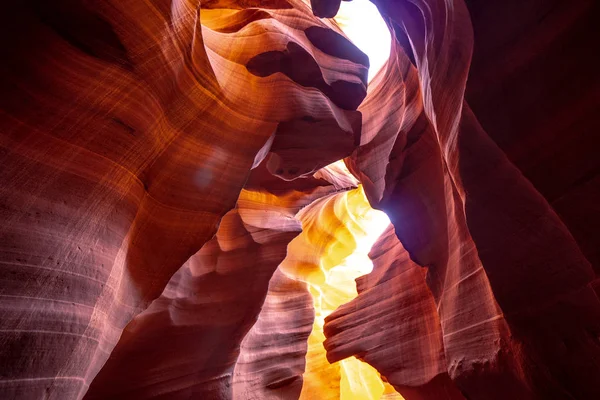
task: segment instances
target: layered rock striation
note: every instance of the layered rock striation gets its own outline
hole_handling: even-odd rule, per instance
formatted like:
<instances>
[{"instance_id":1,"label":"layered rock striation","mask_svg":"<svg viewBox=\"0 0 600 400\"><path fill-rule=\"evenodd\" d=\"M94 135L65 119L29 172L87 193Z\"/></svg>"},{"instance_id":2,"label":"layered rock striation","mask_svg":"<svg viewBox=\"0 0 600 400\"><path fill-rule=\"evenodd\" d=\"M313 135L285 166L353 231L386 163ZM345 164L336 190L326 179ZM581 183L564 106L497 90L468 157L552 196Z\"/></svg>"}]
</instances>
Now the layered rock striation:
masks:
<instances>
[{"instance_id":1,"label":"layered rock striation","mask_svg":"<svg viewBox=\"0 0 600 400\"><path fill-rule=\"evenodd\" d=\"M0 397L4 399L319 399L331 398L482 399L600 399L600 302L598 298L600 189L597 129L600 86L595 26L600 10L594 1L482 2L466 0L373 0L393 34L390 60L371 82L367 82L369 59L345 37L333 19L340 0L131 0L38 2L2 5L0 83ZM372 229L362 225L374 209L385 211L392 223L363 255L374 263L370 273L352 255ZM343 363L355 358L359 369L343 370ZM371 386L352 386L367 376L373 377ZM352 261L361 273L347 280Z\"/></svg>"}]
</instances>

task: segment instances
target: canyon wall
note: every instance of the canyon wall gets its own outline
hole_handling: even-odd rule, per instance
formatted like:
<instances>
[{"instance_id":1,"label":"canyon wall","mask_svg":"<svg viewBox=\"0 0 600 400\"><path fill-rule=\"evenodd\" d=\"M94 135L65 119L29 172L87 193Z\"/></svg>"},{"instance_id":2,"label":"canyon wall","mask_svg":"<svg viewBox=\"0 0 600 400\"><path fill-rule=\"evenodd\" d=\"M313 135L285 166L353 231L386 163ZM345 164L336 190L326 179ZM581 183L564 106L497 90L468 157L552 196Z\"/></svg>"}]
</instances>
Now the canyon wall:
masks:
<instances>
[{"instance_id":1,"label":"canyon wall","mask_svg":"<svg viewBox=\"0 0 600 400\"><path fill-rule=\"evenodd\" d=\"M354 356L381 374L380 399L600 399L600 309L599 294L600 159L597 155L600 101L598 3L590 1L374 0L394 36L389 62L368 84L368 58L346 38L333 20L340 0L171 0L39 1L6 3L1 14L0 115L0 396L4 399L253 399L344 398L346 391L338 364ZM315 302L321 287L301 271L338 266L352 253L362 235L347 199L359 194L362 213L368 206L385 211L392 223L370 249L373 271L356 279L356 296L324 317ZM321 316L323 347L312 339Z\"/></svg>"}]
</instances>

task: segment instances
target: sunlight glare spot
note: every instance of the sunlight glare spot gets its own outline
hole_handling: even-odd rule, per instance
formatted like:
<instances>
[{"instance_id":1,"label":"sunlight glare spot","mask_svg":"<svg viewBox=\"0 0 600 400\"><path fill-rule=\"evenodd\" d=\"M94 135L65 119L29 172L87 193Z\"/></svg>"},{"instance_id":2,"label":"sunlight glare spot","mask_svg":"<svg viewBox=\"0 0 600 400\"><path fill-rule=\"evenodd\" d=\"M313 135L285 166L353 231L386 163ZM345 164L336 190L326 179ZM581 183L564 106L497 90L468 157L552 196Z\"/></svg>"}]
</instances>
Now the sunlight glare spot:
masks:
<instances>
[{"instance_id":1,"label":"sunlight glare spot","mask_svg":"<svg viewBox=\"0 0 600 400\"><path fill-rule=\"evenodd\" d=\"M369 57L370 65L368 78L369 82L385 64L389 58L391 46L391 36L388 28L375 5L368 0L354 0L352 1L342 1L339 12L334 19L343 31L354 44Z\"/></svg>"}]
</instances>

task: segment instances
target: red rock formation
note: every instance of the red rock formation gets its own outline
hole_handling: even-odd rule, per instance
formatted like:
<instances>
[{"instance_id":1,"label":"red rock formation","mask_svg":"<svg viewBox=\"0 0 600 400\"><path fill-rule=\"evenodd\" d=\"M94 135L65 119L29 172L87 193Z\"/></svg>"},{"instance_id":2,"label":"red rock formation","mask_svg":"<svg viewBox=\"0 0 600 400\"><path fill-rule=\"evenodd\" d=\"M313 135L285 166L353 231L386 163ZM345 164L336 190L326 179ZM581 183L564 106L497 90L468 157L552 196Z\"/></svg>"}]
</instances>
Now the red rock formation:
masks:
<instances>
[{"instance_id":1,"label":"red rock formation","mask_svg":"<svg viewBox=\"0 0 600 400\"><path fill-rule=\"evenodd\" d=\"M395 235L394 229L390 226L374 246L370 255L374 264L374 272L357 279L358 298L340 307L326 319L325 332L328 338L325 342L329 360L334 362L352 355L357 355L364 361L376 367L397 390L407 399L464 398L449 378L445 361L442 332L435 301L425 282L426 270L413 263Z\"/></svg>"},{"instance_id":2,"label":"red rock formation","mask_svg":"<svg viewBox=\"0 0 600 400\"><path fill-rule=\"evenodd\" d=\"M327 187L317 186L312 193L292 192L288 195L277 196L264 191L242 190L236 208L222 218L217 234L181 267L170 281L160 297L151 304L149 308L134 318L125 329L117 346L88 391L85 399L126 398L230 398L233 373L242 340L256 321L274 271L285 256L288 243L301 231L299 222L294 218L295 212L313 196L322 195ZM285 280L279 278L279 285L285 285ZM273 382L267 379L266 386L272 386ZM144 369L136 368L140 364L144 365ZM307 308L310 318L313 313Z\"/></svg>"},{"instance_id":3,"label":"red rock formation","mask_svg":"<svg viewBox=\"0 0 600 400\"><path fill-rule=\"evenodd\" d=\"M242 342L239 356L235 366L233 381L233 399L260 400L298 398L302 389L308 338L312 328L314 313L311 298L304 284L290 279L277 270L270 281L268 293L258 319Z\"/></svg>"},{"instance_id":4,"label":"red rock formation","mask_svg":"<svg viewBox=\"0 0 600 400\"><path fill-rule=\"evenodd\" d=\"M254 76L244 65L273 48L304 45L307 49L296 55L302 63L317 65L309 52L316 52L302 30L317 23L306 6L281 13L280 34L267 34L272 22L263 19L231 33L209 29L232 11L216 12L215 7L230 7L230 3L208 3L206 13L190 1L149 2L133 0L108 3L67 2L52 6L45 2L13 6L4 15L2 39L6 46L7 62L2 64L3 110L2 228L3 260L2 377L0 388L5 399L25 393L32 398L81 398L110 354L126 324L162 292L169 279L214 233L221 217L233 207L250 170L261 147L273 144L275 155L286 154L288 132L308 124L312 127L304 135L322 137L325 128L336 149L317 161L308 152L278 159L276 173L296 176L308 173L350 153L357 136L356 112L343 110L316 88L313 80L294 83L296 76L275 63L273 72L284 71L267 77ZM358 104L361 94L355 91L364 67L357 66L354 72L327 70L325 75L332 98L341 90L344 98ZM233 42L242 52L225 51ZM255 17L240 11L243 22ZM285 122L270 141L279 121ZM273 3L271 7L288 6L288 2Z\"/></svg>"},{"instance_id":5,"label":"red rock formation","mask_svg":"<svg viewBox=\"0 0 600 400\"><path fill-rule=\"evenodd\" d=\"M210 0L37 1L5 4L1 16L0 115L0 398L10 399L95 399L118 398L295 399L310 392L311 379L337 367L323 361L322 370L314 370L307 341L313 324L312 298L301 279L289 273L290 265L329 256L322 249L339 249L334 259L342 263L351 247L336 234L352 226L347 212L331 206L331 193L349 190L361 183L372 207L385 210L393 224L372 248L373 272L356 280L358 296L324 320L325 348L331 364L354 355L375 368L405 399L600 399L599 215L598 103L600 91L596 1L478 2L470 0L373 0L395 34L391 59L366 90L368 59L327 19L337 12L341 0ZM288 246L308 220L321 227L311 246ZM343 158L354 177L338 165L323 167ZM340 396L339 383L321 398ZM398 396L387 389L382 398Z\"/></svg>"},{"instance_id":6,"label":"red rock formation","mask_svg":"<svg viewBox=\"0 0 600 400\"><path fill-rule=\"evenodd\" d=\"M462 391L473 398L537 397L548 398L594 398L598 396L596 384L598 370L590 367L599 358L596 342L598 301L591 287L592 271L566 228L545 201L510 163L483 131L468 107L463 105L462 93L470 59L470 33L464 7L456 1L452 9L441 2L392 4L380 1L380 7L410 40L410 51L418 71L427 121L408 130L404 139L402 126L383 126L382 137L385 141L395 129L400 132L392 153L403 149L400 160L390 160L385 178L394 189L387 199L377 186L371 188L371 200L379 201L394 223L399 237L415 261L429 268L428 284L438 302L449 372ZM367 171L363 166L369 161L358 150L355 170ZM368 117L368 98L362 111L365 124L378 116ZM573 355L565 358L563 341L568 342ZM372 170L369 175L376 184L383 176ZM378 147L387 150L392 146L382 140ZM488 312L481 308L486 300L489 304ZM469 343L469 333L478 343ZM445 206L437 216L434 209ZM424 30L427 47L420 35ZM489 386L498 388L490 393Z\"/></svg>"}]
</instances>

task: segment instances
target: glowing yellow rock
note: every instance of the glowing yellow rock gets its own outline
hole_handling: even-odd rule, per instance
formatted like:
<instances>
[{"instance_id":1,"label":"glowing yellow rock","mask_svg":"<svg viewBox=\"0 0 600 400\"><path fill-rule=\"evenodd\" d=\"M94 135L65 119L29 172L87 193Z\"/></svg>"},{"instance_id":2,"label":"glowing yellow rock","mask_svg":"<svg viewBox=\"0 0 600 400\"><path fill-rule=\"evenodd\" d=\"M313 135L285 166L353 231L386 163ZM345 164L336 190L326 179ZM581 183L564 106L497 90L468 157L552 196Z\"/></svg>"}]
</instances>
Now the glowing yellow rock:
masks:
<instances>
[{"instance_id":1,"label":"glowing yellow rock","mask_svg":"<svg viewBox=\"0 0 600 400\"><path fill-rule=\"evenodd\" d=\"M288 256L280 268L287 274L306 283L313 298L315 310L315 319L313 329L308 342L307 362L301 399L330 399L363 400L380 399L384 393L394 393L393 387L383 382L378 372L371 366L355 358L346 359L334 364L328 363L323 345L324 340L323 327L325 318L341 305L350 301L357 296L355 279L372 271L372 263L368 256L368 252L389 223L389 219L383 212L371 209L361 186L353 190L332 195L319 200L302 210L298 215L303 227L303 233L290 243L288 250Z\"/></svg>"}]
</instances>

